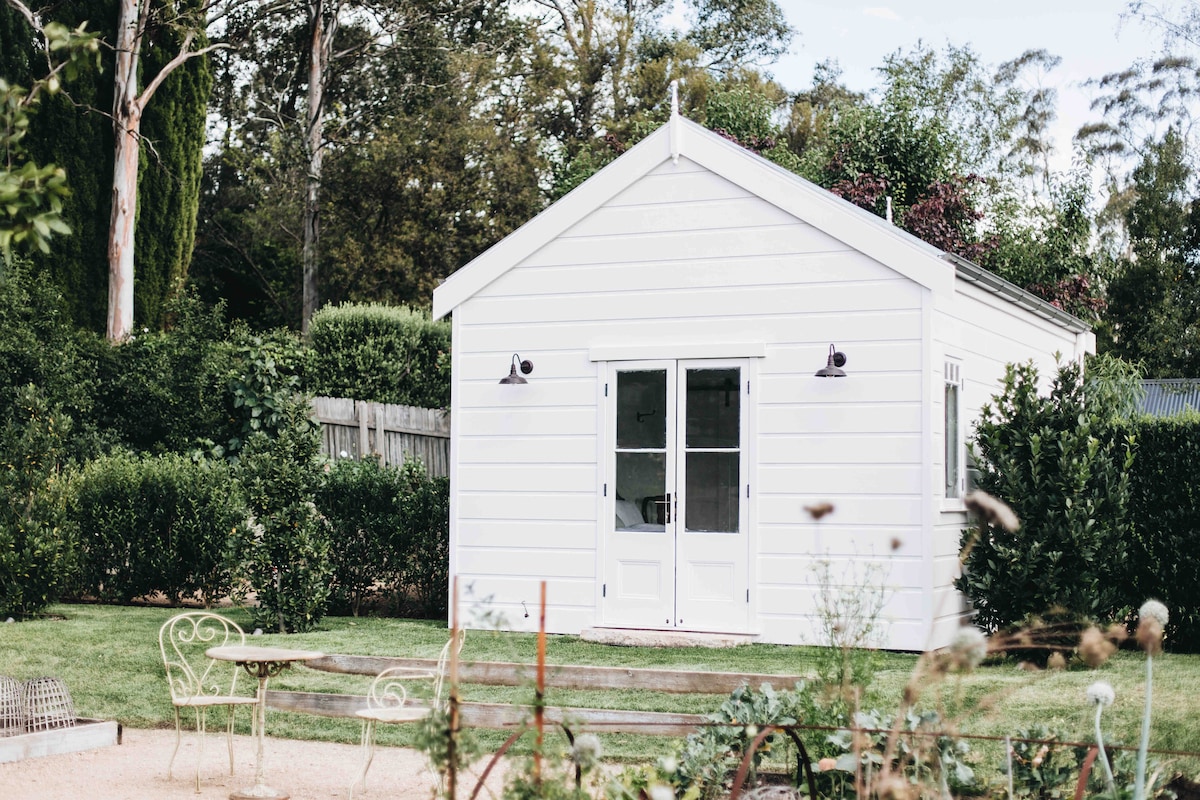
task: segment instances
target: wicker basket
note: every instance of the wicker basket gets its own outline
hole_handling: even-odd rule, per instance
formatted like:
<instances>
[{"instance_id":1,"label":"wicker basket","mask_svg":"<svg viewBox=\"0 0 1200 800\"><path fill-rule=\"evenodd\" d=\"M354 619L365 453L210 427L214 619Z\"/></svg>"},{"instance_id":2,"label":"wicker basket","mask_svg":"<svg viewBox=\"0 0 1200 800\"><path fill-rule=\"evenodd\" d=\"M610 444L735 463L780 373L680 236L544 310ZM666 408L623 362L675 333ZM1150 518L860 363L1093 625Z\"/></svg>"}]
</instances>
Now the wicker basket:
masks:
<instances>
[{"instance_id":1,"label":"wicker basket","mask_svg":"<svg viewBox=\"0 0 1200 800\"><path fill-rule=\"evenodd\" d=\"M34 732L65 727L73 727L77 722L72 698L65 684L61 679L50 677L30 679L24 685L26 729L30 732Z\"/></svg>"},{"instance_id":2,"label":"wicker basket","mask_svg":"<svg viewBox=\"0 0 1200 800\"><path fill-rule=\"evenodd\" d=\"M0 675L0 738L21 735L26 732L26 725L23 695L23 684L15 678Z\"/></svg>"}]
</instances>

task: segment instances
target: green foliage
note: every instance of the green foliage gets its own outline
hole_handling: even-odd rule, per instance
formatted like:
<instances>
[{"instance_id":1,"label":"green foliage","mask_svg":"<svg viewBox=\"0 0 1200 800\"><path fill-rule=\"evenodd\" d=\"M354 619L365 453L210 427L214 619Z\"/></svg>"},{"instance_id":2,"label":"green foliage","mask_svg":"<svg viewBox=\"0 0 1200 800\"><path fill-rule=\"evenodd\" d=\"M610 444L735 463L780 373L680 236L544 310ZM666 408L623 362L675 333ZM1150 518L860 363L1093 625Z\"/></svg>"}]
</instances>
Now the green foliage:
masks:
<instances>
[{"instance_id":1,"label":"green foliage","mask_svg":"<svg viewBox=\"0 0 1200 800\"><path fill-rule=\"evenodd\" d=\"M61 405L77 422L91 413L95 374L82 358L80 342L66 313L63 299L55 289L33 273L25 263L18 261L0 277L0 409L8 409L29 384L36 385L51 405Z\"/></svg>"},{"instance_id":2,"label":"green foliage","mask_svg":"<svg viewBox=\"0 0 1200 800\"><path fill-rule=\"evenodd\" d=\"M445 407L449 405L450 327L445 322L432 322L427 313L408 308L377 305L344 304L340 306L327 306L314 315L309 332L310 353L308 387L313 394L426 407Z\"/></svg>"},{"instance_id":3,"label":"green foliage","mask_svg":"<svg viewBox=\"0 0 1200 800\"><path fill-rule=\"evenodd\" d=\"M401 614L423 618L445 618L448 609L449 565L449 478L429 476L421 462L409 461L404 464L401 474L403 489L401 511L406 550L403 554L396 597Z\"/></svg>"},{"instance_id":4,"label":"green foliage","mask_svg":"<svg viewBox=\"0 0 1200 800\"><path fill-rule=\"evenodd\" d=\"M909 782L929 789L936 786L940 797L976 796L980 793L974 770L969 764L970 750L966 742L945 733L946 723L937 712L918 712L910 709L898 723L879 710L871 709L853 714L853 725L862 731L839 730L829 736L829 740L842 751L835 769L853 774L861 766L865 774L878 773L889 753L889 745L894 741L891 753L893 768L898 768Z\"/></svg>"},{"instance_id":5,"label":"green foliage","mask_svg":"<svg viewBox=\"0 0 1200 800\"><path fill-rule=\"evenodd\" d=\"M172 300L166 308L171 321L170 329L160 332L145 330L116 347L99 336L90 337L90 357L98 372L94 416L97 425L123 446L144 453L188 452L213 439L224 441L239 432L230 430L231 422L225 386L234 367L234 356L221 308L207 309L193 296L186 294Z\"/></svg>"},{"instance_id":6,"label":"green foliage","mask_svg":"<svg viewBox=\"0 0 1200 800\"><path fill-rule=\"evenodd\" d=\"M69 234L72 230L64 219L64 199L69 196L65 170L53 164L39 165L27 155L22 144L30 129L30 120L37 108L42 94L53 96L61 90L64 81L73 81L82 69L99 60L99 45L96 35L87 33L85 22L73 30L58 22L51 22L43 26L40 37L51 62L50 73L34 80L28 90L0 77L0 254L8 265L12 264L14 248L26 248L48 254L50 240L55 235Z\"/></svg>"},{"instance_id":7,"label":"green foliage","mask_svg":"<svg viewBox=\"0 0 1200 800\"><path fill-rule=\"evenodd\" d=\"M408 532L405 528L402 509L404 502L401 471L381 466L374 458L360 461L343 459L334 463L325 474L316 496L316 505L329 527L331 539L336 545L331 549L332 575L331 611L358 616L366 604L394 591L407 551Z\"/></svg>"},{"instance_id":8,"label":"green foliage","mask_svg":"<svg viewBox=\"0 0 1200 800\"><path fill-rule=\"evenodd\" d=\"M118 453L91 461L71 483L70 514L79 536L79 569L76 590L103 600L124 602L161 593L175 604L188 598L210 604L228 595L232 586L230 541L245 526L245 508L240 500L228 466L222 461L195 461L178 454L144 456Z\"/></svg>"},{"instance_id":9,"label":"green foliage","mask_svg":"<svg viewBox=\"0 0 1200 800\"><path fill-rule=\"evenodd\" d=\"M1012 741L1011 765L1013 796L1033 800L1053 800L1071 795L1079 770L1079 763L1073 751L1058 744L1059 737L1043 725L1015 731L1013 735L1020 739L1033 741Z\"/></svg>"},{"instance_id":10,"label":"green foliage","mask_svg":"<svg viewBox=\"0 0 1200 800\"><path fill-rule=\"evenodd\" d=\"M787 725L812 722L809 713L815 706L806 686L802 683L791 690L776 691L768 683L755 690L743 685L734 690L708 718L716 724L704 727L686 737L673 758L660 765L660 777L688 797L699 798L719 797L728 790L727 783L764 725ZM785 740L785 735L777 732L766 737L753 757L753 767L756 771L765 756Z\"/></svg>"},{"instance_id":11,"label":"green foliage","mask_svg":"<svg viewBox=\"0 0 1200 800\"><path fill-rule=\"evenodd\" d=\"M1051 383L1049 396L1038 395L1039 373L1032 363L1008 366L1001 393L982 408L972 451L979 471L978 488L1008 503L1022 522L1015 532L982 523L979 531L964 531L965 569L955 585L969 597L977 613L976 623L986 630L996 630L1057 607L1077 616L1106 621L1122 618L1130 605L1122 581L1130 543L1130 472L1133 462L1132 441L1112 434L1112 425L1129 404L1128 386L1136 378L1128 369L1102 357L1094 360L1086 381L1078 363L1061 364Z\"/></svg>"},{"instance_id":12,"label":"green foliage","mask_svg":"<svg viewBox=\"0 0 1200 800\"><path fill-rule=\"evenodd\" d=\"M212 69L207 56L191 58L168 75L154 95L142 118L137 192L138 214L135 236L136 278L134 285L135 321L154 330L164 325L169 302L184 286L194 247L202 168L202 153L206 139L206 114L213 81ZM187 30L179 22L202 12L203 3L192 0L171 4L177 19L152 30L153 46L144 46L142 60L143 86L179 52ZM204 46L203 32L191 48Z\"/></svg>"},{"instance_id":13,"label":"green foliage","mask_svg":"<svg viewBox=\"0 0 1200 800\"><path fill-rule=\"evenodd\" d=\"M0 614L30 615L42 611L57 598L68 577L74 553L72 540L67 531L62 492L62 474L65 443L72 421L59 408L51 406L33 385L21 389L8 412L0 436Z\"/></svg>"},{"instance_id":14,"label":"green foliage","mask_svg":"<svg viewBox=\"0 0 1200 800\"><path fill-rule=\"evenodd\" d=\"M253 520L237 540L237 551L244 583L234 589L240 598L249 590L256 594L257 605L249 608L257 625L284 633L309 631L324 615L330 595L331 563L329 534L314 503L322 473L319 426L311 419L308 399L300 395L284 395L270 410L272 425L260 427L245 440L237 471Z\"/></svg>"},{"instance_id":15,"label":"green foliage","mask_svg":"<svg viewBox=\"0 0 1200 800\"><path fill-rule=\"evenodd\" d=\"M243 333L235 336L234 366L227 384L229 412L234 424L232 434L224 443L213 444L213 454L236 459L250 437L258 433L273 436L282 429L298 423L288 417L293 413L302 386L305 355L302 345L294 335L283 329L270 334L254 335Z\"/></svg>"},{"instance_id":16,"label":"green foliage","mask_svg":"<svg viewBox=\"0 0 1200 800\"><path fill-rule=\"evenodd\" d=\"M1101 338L1106 351L1123 358L1144 364L1150 377L1192 377L1200 373L1200 292L1196 256L1200 241L1200 205L1193 201L1194 178L1184 137L1172 129L1160 142L1151 145L1132 175L1137 193L1123 215L1132 251L1118 260L1117 270L1109 289L1109 308Z\"/></svg>"},{"instance_id":17,"label":"green foliage","mask_svg":"<svg viewBox=\"0 0 1200 800\"><path fill-rule=\"evenodd\" d=\"M1195 545L1200 526L1200 487L1195 479L1196 464L1200 462L1200 415L1190 413L1168 418L1140 418L1123 429L1136 442L1135 461L1130 477L1130 510L1135 536L1130 548L1130 562L1123 582L1130 586L1130 605L1137 605L1142 597L1159 598L1170 610L1166 643L1172 651L1200 652L1200 587L1194 577L1200 574L1200 556Z\"/></svg>"}]
</instances>

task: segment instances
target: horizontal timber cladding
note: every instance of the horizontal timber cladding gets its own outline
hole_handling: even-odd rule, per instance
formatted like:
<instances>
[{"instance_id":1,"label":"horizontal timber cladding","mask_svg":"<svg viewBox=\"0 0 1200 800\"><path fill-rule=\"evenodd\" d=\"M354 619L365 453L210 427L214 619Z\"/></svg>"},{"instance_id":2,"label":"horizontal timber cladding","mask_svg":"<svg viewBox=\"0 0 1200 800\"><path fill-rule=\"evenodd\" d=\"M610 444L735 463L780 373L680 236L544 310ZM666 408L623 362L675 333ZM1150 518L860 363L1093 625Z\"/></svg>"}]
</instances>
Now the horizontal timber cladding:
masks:
<instances>
[{"instance_id":1,"label":"horizontal timber cladding","mask_svg":"<svg viewBox=\"0 0 1200 800\"><path fill-rule=\"evenodd\" d=\"M444 477L449 474L449 449L450 427L449 415L443 410L393 404L371 403L346 398L314 397L312 402L314 414L322 429L322 453L331 458L348 457L359 459L367 455L378 457L384 465L399 465L410 458L420 461L431 476Z\"/></svg>"}]
</instances>

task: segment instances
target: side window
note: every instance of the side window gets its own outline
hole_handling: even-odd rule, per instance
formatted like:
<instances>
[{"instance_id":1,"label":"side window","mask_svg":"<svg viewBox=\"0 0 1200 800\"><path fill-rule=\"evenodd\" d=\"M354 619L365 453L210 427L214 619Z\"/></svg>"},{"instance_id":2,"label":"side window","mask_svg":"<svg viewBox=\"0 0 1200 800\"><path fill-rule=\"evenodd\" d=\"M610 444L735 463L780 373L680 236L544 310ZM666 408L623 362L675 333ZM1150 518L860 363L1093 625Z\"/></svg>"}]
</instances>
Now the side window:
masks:
<instances>
[{"instance_id":1,"label":"side window","mask_svg":"<svg viewBox=\"0 0 1200 800\"><path fill-rule=\"evenodd\" d=\"M944 453L944 496L949 499L960 498L963 493L963 445L960 407L962 387L961 366L958 361L946 361L944 367L944 425L943 429Z\"/></svg>"}]
</instances>

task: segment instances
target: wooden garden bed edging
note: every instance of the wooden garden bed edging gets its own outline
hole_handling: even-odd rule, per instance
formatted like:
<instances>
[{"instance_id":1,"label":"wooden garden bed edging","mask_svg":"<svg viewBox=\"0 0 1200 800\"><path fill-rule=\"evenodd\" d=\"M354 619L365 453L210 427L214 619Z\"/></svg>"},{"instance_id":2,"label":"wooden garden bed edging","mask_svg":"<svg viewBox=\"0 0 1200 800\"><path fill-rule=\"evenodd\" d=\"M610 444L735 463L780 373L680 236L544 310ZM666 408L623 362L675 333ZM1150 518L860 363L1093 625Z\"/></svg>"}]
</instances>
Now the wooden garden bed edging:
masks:
<instances>
[{"instance_id":1,"label":"wooden garden bed edging","mask_svg":"<svg viewBox=\"0 0 1200 800\"><path fill-rule=\"evenodd\" d=\"M549 665L546 670L548 688L567 689L639 689L678 693L728 694L742 684L757 686L766 683L782 687L794 685L802 676L707 672L570 665ZM619 710L572 708L546 708L546 721L569 724L574 731L619 732L653 735L686 735L709 720L705 715ZM366 706L366 697L340 694L269 690L266 695L267 706L273 709L336 718L353 718L356 711ZM399 666L423 669L436 669L435 660L345 655L334 654L305 663L307 667L326 672L374 676L385 668ZM463 662L458 665L460 682L485 685L516 686L528 684L536 673L536 665L503 662ZM501 729L520 726L530 718L533 709L522 705L475 703L461 703L462 723L470 727Z\"/></svg>"}]
</instances>

